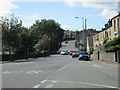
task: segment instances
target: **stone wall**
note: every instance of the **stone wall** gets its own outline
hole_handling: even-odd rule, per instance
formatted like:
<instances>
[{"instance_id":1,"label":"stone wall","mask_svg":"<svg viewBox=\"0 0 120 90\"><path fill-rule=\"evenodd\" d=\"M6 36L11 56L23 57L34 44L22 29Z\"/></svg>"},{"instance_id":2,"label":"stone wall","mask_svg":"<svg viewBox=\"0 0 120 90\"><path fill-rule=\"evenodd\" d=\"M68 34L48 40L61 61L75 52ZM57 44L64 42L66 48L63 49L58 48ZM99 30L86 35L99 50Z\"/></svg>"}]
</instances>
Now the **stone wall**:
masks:
<instances>
[{"instance_id":1,"label":"stone wall","mask_svg":"<svg viewBox=\"0 0 120 90\"><path fill-rule=\"evenodd\" d=\"M91 54L91 59L97 59L98 61L99 57L98 54L99 56L99 51L94 51L92 55Z\"/></svg>"},{"instance_id":2,"label":"stone wall","mask_svg":"<svg viewBox=\"0 0 120 90\"><path fill-rule=\"evenodd\" d=\"M112 52L98 51L94 51L92 55L91 54L91 59L103 60L111 62L116 62L120 63L120 50L116 52Z\"/></svg>"},{"instance_id":3,"label":"stone wall","mask_svg":"<svg viewBox=\"0 0 120 90\"><path fill-rule=\"evenodd\" d=\"M100 60L110 61L111 62L115 62L116 60L116 56L115 52L110 52L108 53L103 51L99 51L99 54Z\"/></svg>"},{"instance_id":4,"label":"stone wall","mask_svg":"<svg viewBox=\"0 0 120 90\"><path fill-rule=\"evenodd\" d=\"M118 50L117 53L117 62L120 63L120 50Z\"/></svg>"}]
</instances>

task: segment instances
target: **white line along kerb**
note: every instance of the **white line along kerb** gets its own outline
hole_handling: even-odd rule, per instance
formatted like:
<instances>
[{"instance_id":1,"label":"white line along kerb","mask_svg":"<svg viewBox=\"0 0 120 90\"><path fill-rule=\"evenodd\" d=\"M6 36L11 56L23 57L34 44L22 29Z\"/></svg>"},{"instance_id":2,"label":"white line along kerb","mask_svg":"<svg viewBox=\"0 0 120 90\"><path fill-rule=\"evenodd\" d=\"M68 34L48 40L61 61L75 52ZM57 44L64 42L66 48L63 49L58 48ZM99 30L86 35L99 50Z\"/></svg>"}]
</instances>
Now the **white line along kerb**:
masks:
<instances>
[{"instance_id":1,"label":"white line along kerb","mask_svg":"<svg viewBox=\"0 0 120 90\"><path fill-rule=\"evenodd\" d=\"M37 88L41 85L39 84L35 86L32 88Z\"/></svg>"},{"instance_id":2,"label":"white line along kerb","mask_svg":"<svg viewBox=\"0 0 120 90\"><path fill-rule=\"evenodd\" d=\"M44 88L52 88L53 86L51 83L50 85L48 85Z\"/></svg>"}]
</instances>

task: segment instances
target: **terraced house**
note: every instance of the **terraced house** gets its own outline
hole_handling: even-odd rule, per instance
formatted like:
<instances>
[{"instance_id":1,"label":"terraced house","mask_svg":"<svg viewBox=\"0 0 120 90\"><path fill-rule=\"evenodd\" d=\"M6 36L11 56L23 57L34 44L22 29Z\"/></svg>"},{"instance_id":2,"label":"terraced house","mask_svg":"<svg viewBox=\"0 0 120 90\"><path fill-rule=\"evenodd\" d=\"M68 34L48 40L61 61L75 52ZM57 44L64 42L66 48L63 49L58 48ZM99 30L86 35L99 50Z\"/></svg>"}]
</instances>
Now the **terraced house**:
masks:
<instances>
[{"instance_id":1,"label":"terraced house","mask_svg":"<svg viewBox=\"0 0 120 90\"><path fill-rule=\"evenodd\" d=\"M114 37L116 37L120 36L120 13L107 22L107 24L105 24L105 28L101 29L103 30L101 31L97 34L93 36L93 46L94 50L98 50L97 51L101 50L101 46L102 46L104 41L107 36L108 40L113 40Z\"/></svg>"}]
</instances>

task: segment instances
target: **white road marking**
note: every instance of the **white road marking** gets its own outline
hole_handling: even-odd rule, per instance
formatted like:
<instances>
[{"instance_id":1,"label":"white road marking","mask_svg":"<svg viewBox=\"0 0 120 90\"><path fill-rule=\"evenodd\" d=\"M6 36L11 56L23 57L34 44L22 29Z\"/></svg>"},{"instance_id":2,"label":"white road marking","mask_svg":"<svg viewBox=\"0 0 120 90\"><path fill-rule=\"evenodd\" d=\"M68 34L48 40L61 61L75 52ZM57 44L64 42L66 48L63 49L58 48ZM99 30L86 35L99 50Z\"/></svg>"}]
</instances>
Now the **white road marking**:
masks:
<instances>
[{"instance_id":1,"label":"white road marking","mask_svg":"<svg viewBox=\"0 0 120 90\"><path fill-rule=\"evenodd\" d=\"M95 64L96 65L92 65L99 68L100 68L104 66L100 66Z\"/></svg>"},{"instance_id":2,"label":"white road marking","mask_svg":"<svg viewBox=\"0 0 120 90\"><path fill-rule=\"evenodd\" d=\"M2 73L5 74L10 74L8 73L17 74L24 72L22 71L14 71L8 72L10 71L6 71Z\"/></svg>"},{"instance_id":3,"label":"white road marking","mask_svg":"<svg viewBox=\"0 0 120 90\"><path fill-rule=\"evenodd\" d=\"M41 84L47 82L45 81L49 81L47 79L51 77L60 71L64 68L65 68L69 65L73 63L73 62L61 68L57 71L51 75L47 77L44 81L41 82ZM53 83L54 83L58 82L54 80ZM53 85L51 86L45 86L48 87L53 87ZM38 85L34 86L37 87L37 86ZM40 84L39 83L39 85L40 85Z\"/></svg>"},{"instance_id":4,"label":"white road marking","mask_svg":"<svg viewBox=\"0 0 120 90\"><path fill-rule=\"evenodd\" d=\"M119 88L117 87L105 85L95 84L91 83L79 82L81 84L85 84L90 85L99 86L111 88Z\"/></svg>"},{"instance_id":5,"label":"white road marking","mask_svg":"<svg viewBox=\"0 0 120 90\"><path fill-rule=\"evenodd\" d=\"M32 88L37 88L41 85L39 84L35 86Z\"/></svg>"},{"instance_id":6,"label":"white road marking","mask_svg":"<svg viewBox=\"0 0 120 90\"><path fill-rule=\"evenodd\" d=\"M108 66L109 65L114 66L118 66L117 62L116 65L114 62L113 64L107 63L103 63L103 64Z\"/></svg>"},{"instance_id":7,"label":"white road marking","mask_svg":"<svg viewBox=\"0 0 120 90\"><path fill-rule=\"evenodd\" d=\"M29 71L24 74L37 74L43 71L38 70L40 71Z\"/></svg>"},{"instance_id":8,"label":"white road marking","mask_svg":"<svg viewBox=\"0 0 120 90\"><path fill-rule=\"evenodd\" d=\"M48 80L45 80L41 82L42 84L46 82Z\"/></svg>"},{"instance_id":9,"label":"white road marking","mask_svg":"<svg viewBox=\"0 0 120 90\"><path fill-rule=\"evenodd\" d=\"M4 74L9 74L10 72L9 71L5 71L5 72L2 73Z\"/></svg>"},{"instance_id":10,"label":"white road marking","mask_svg":"<svg viewBox=\"0 0 120 90\"><path fill-rule=\"evenodd\" d=\"M58 72L62 70L63 69L67 68L68 65L67 65L63 67L58 70Z\"/></svg>"},{"instance_id":11,"label":"white road marking","mask_svg":"<svg viewBox=\"0 0 120 90\"><path fill-rule=\"evenodd\" d=\"M55 83L58 82L67 83L71 83L84 84L96 86L100 86L110 88L118 88L118 87L106 85L97 84L84 82L79 82L67 81L61 81L51 80L47 80L47 81L54 82L55 81Z\"/></svg>"},{"instance_id":12,"label":"white road marking","mask_svg":"<svg viewBox=\"0 0 120 90\"><path fill-rule=\"evenodd\" d=\"M53 86L54 85L50 84L45 87L46 88L52 88Z\"/></svg>"},{"instance_id":13,"label":"white road marking","mask_svg":"<svg viewBox=\"0 0 120 90\"><path fill-rule=\"evenodd\" d=\"M66 66L65 66L61 68L57 71L45 79L45 80L53 76L60 71L68 66L67 64Z\"/></svg>"},{"instance_id":14,"label":"white road marking","mask_svg":"<svg viewBox=\"0 0 120 90\"><path fill-rule=\"evenodd\" d=\"M58 82L54 80L50 83L56 83Z\"/></svg>"},{"instance_id":15,"label":"white road marking","mask_svg":"<svg viewBox=\"0 0 120 90\"><path fill-rule=\"evenodd\" d=\"M51 75L46 78L45 80L46 80L54 75L59 72L63 69L69 67L67 66L73 63L75 62L73 62L71 63L69 64L64 66L64 67L61 68L57 71Z\"/></svg>"}]
</instances>

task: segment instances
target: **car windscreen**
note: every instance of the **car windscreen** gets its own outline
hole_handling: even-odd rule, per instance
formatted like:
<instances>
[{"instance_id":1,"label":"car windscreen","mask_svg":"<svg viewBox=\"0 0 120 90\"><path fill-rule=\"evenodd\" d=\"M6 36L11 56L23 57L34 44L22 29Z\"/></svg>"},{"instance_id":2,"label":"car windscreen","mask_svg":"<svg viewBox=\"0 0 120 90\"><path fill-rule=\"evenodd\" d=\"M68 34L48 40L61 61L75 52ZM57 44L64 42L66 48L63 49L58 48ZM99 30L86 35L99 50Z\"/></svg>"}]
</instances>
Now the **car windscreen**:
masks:
<instances>
[{"instance_id":1,"label":"car windscreen","mask_svg":"<svg viewBox=\"0 0 120 90\"><path fill-rule=\"evenodd\" d=\"M72 51L75 53L80 53L77 51Z\"/></svg>"}]
</instances>

